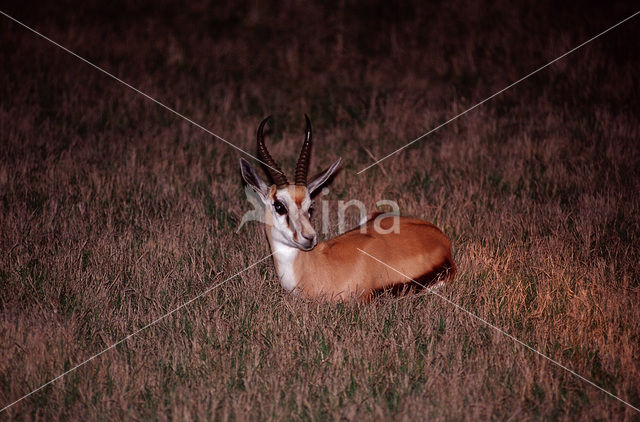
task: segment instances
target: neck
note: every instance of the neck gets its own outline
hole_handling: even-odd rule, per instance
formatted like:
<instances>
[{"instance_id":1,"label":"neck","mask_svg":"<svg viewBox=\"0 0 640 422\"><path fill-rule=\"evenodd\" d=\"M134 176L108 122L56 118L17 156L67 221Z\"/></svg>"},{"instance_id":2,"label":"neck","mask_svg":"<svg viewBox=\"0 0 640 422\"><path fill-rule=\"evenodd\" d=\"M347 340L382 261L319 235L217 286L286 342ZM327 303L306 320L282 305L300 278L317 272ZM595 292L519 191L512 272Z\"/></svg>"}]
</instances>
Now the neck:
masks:
<instances>
[{"instance_id":1,"label":"neck","mask_svg":"<svg viewBox=\"0 0 640 422\"><path fill-rule=\"evenodd\" d=\"M296 287L298 283L298 278L294 270L294 263L300 250L294 247L288 245L274 237L272 233L273 228L267 225L267 236L272 250L277 273L283 288L289 291L293 291Z\"/></svg>"}]
</instances>

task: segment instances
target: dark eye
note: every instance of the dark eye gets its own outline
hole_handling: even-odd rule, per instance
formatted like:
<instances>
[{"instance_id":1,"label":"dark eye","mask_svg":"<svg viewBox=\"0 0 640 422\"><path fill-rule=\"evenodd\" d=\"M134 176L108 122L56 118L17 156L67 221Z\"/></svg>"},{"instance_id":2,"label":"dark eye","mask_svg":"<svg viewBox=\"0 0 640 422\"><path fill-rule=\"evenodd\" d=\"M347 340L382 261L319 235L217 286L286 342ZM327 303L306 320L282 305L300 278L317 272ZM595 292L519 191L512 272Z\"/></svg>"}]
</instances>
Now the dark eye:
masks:
<instances>
[{"instance_id":1,"label":"dark eye","mask_svg":"<svg viewBox=\"0 0 640 422\"><path fill-rule=\"evenodd\" d=\"M287 213L287 210L285 206L279 201L275 201L274 204L273 204L276 211L279 215L283 215Z\"/></svg>"}]
</instances>

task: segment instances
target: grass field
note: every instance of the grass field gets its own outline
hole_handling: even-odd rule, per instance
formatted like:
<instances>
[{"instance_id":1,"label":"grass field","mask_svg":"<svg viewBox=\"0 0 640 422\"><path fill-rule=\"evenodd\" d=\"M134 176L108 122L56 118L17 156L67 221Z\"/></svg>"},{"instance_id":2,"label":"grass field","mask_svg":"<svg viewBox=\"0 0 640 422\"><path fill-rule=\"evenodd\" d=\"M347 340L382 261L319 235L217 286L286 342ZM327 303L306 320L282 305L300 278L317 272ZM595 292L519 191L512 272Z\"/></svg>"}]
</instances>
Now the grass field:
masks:
<instances>
[{"instance_id":1,"label":"grass field","mask_svg":"<svg viewBox=\"0 0 640 422\"><path fill-rule=\"evenodd\" d=\"M326 200L360 199L373 209L380 198L398 201L402 213L433 221L454 241L458 278L438 292L636 407L640 407L640 65L640 17L631 20L363 174L356 172L406 143L635 12L627 2L565 6L552 2L518 6L508 2L387 5L339 1L322 5L303 2L269 3L253 1L229 5L126 2L104 6L68 1L35 6L25 2L4 3L1 9L252 154L255 150L255 127L264 116L274 114L273 129L267 139L272 154L291 172L301 143L306 112L312 117L316 142L311 172L343 156L343 169L332 182ZM7 19L0 16L0 394L1 408L269 254L262 225L250 223L235 233L247 204L239 171L237 151ZM307 302L281 289L271 261L267 259L1 413L0 420L339 420L540 420L640 420L640 413L431 294L383 295L369 305Z\"/></svg>"}]
</instances>

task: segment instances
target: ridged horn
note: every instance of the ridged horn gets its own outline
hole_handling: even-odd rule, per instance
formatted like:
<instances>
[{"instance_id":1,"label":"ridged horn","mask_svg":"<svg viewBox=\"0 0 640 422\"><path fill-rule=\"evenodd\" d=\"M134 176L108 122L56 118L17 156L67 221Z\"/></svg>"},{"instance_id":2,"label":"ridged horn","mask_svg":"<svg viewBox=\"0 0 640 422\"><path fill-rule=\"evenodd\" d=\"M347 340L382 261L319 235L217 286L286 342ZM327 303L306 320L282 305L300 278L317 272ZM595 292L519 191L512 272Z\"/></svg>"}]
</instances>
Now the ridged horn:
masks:
<instances>
[{"instance_id":1,"label":"ridged horn","mask_svg":"<svg viewBox=\"0 0 640 422\"><path fill-rule=\"evenodd\" d=\"M297 163L295 173L295 184L299 186L307 186L307 177L309 166L311 153L312 141L312 134L311 123L309 118L305 113L306 125L306 133L305 140L302 147Z\"/></svg>"},{"instance_id":2,"label":"ridged horn","mask_svg":"<svg viewBox=\"0 0 640 422\"><path fill-rule=\"evenodd\" d=\"M265 125L271 118L271 116L267 116L260 124L257 131L257 149L258 157L263 163L267 165L267 170L276 186L279 188L289 185L288 181L285 175L269 153L264 142L263 129Z\"/></svg>"}]
</instances>

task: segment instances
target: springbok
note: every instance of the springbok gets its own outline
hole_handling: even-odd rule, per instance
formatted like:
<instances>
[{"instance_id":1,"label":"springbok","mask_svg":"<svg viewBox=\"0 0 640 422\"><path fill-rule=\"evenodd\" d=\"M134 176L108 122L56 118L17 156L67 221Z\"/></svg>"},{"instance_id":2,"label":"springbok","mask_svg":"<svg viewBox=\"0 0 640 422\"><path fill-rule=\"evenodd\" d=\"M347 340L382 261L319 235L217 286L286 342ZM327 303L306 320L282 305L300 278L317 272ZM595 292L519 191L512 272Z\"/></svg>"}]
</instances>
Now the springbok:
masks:
<instances>
[{"instance_id":1,"label":"springbok","mask_svg":"<svg viewBox=\"0 0 640 422\"><path fill-rule=\"evenodd\" d=\"M383 218L375 223L383 230L375 230L373 217L364 223L367 227L360 227L329 240L318 243L316 232L310 222L311 195L323 185L337 169L341 159L307 181L307 177L312 145L312 134L310 119L306 115L306 135L295 170L295 182L291 184L269 153L264 142L263 129L270 117L265 118L260 124L257 131L257 147L258 157L264 164L274 184L268 185L245 159L240 159L242 176L264 203L266 234L272 251L276 269L283 288L304 297L334 300L344 300L355 299L366 302L378 291L388 288L395 289L411 282L405 275L422 284L451 280L455 276L456 268L451 256L450 240L435 225L423 220L396 216L397 230L389 230L393 218Z\"/></svg>"}]
</instances>

